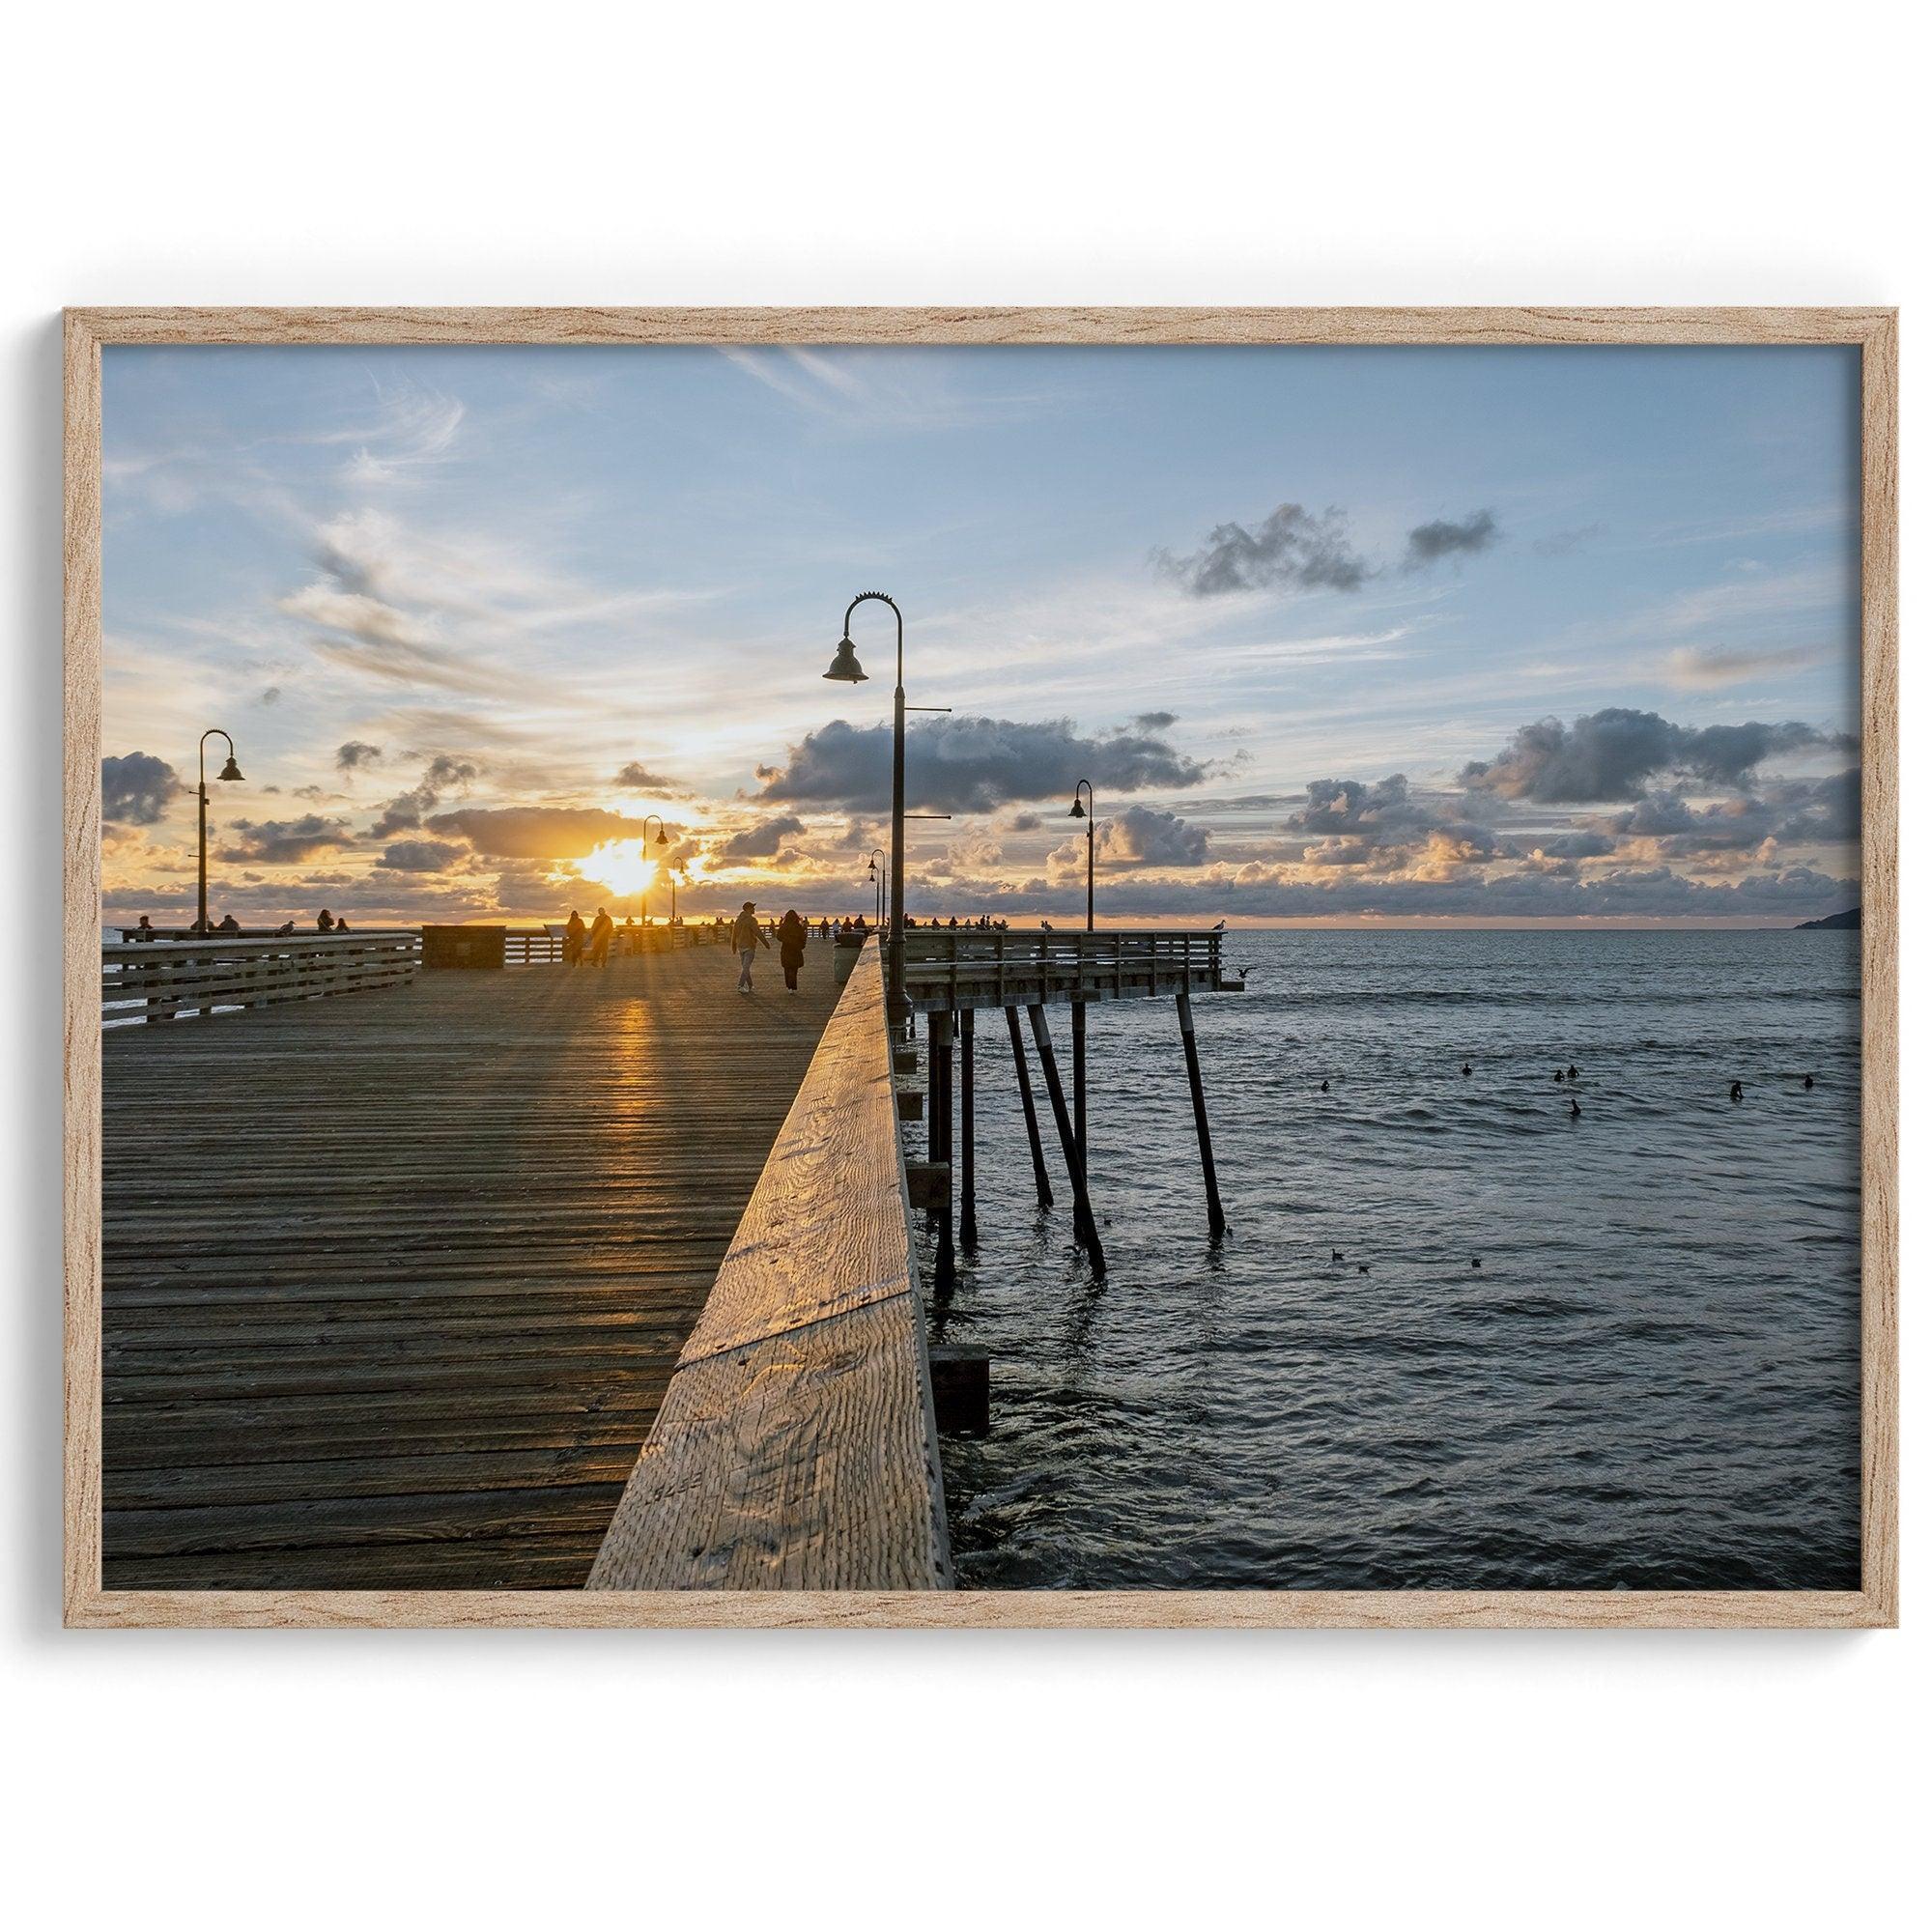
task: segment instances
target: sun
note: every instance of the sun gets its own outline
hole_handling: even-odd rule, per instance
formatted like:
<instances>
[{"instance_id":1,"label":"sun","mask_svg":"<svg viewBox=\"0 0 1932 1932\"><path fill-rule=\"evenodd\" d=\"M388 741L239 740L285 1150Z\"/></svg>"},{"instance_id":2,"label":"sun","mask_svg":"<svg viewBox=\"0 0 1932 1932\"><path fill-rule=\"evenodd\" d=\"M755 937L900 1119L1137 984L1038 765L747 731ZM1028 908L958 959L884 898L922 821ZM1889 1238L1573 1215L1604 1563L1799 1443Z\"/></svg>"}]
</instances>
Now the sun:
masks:
<instances>
[{"instance_id":1,"label":"sun","mask_svg":"<svg viewBox=\"0 0 1932 1932\"><path fill-rule=\"evenodd\" d=\"M642 838L604 840L589 853L574 862L577 875L624 898L643 893L655 881L659 869L656 862L644 858Z\"/></svg>"}]
</instances>

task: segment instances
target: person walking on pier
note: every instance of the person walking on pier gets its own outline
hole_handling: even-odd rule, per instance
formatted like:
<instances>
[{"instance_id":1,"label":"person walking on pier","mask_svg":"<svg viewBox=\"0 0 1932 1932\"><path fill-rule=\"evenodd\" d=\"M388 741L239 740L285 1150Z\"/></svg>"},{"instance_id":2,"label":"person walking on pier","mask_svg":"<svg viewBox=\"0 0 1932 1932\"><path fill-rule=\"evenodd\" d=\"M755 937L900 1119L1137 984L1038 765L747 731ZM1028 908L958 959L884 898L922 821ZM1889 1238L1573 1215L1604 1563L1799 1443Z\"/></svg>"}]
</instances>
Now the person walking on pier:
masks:
<instances>
[{"instance_id":1,"label":"person walking on pier","mask_svg":"<svg viewBox=\"0 0 1932 1932\"><path fill-rule=\"evenodd\" d=\"M564 964L575 968L581 963L584 949L586 929L580 913L573 908L565 926L563 950Z\"/></svg>"},{"instance_id":2,"label":"person walking on pier","mask_svg":"<svg viewBox=\"0 0 1932 1932\"><path fill-rule=\"evenodd\" d=\"M757 948L762 947L769 949L769 942L756 916L754 901L747 900L733 925L731 943L740 960L739 992L748 995L753 991L753 967Z\"/></svg>"},{"instance_id":3,"label":"person walking on pier","mask_svg":"<svg viewBox=\"0 0 1932 1932\"><path fill-rule=\"evenodd\" d=\"M607 967L614 925L606 909L599 906L590 930L590 949L592 964L600 968Z\"/></svg>"},{"instance_id":4,"label":"person walking on pier","mask_svg":"<svg viewBox=\"0 0 1932 1932\"><path fill-rule=\"evenodd\" d=\"M804 962L809 927L793 908L785 914L779 929L781 961L787 990L795 994L799 991L798 974Z\"/></svg>"}]
</instances>

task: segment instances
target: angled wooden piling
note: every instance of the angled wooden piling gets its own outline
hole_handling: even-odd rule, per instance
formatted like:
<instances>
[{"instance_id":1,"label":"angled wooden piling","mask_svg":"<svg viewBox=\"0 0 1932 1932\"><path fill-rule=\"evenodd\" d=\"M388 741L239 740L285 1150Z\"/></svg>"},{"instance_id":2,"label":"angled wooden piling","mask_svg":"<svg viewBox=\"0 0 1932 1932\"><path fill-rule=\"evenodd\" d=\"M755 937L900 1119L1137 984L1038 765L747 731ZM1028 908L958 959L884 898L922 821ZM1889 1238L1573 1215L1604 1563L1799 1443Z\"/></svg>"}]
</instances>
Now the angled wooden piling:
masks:
<instances>
[{"instance_id":1,"label":"angled wooden piling","mask_svg":"<svg viewBox=\"0 0 1932 1932\"><path fill-rule=\"evenodd\" d=\"M959 1063L960 1084L958 1166L960 1175L959 1238L962 1246L970 1250L978 1245L975 1155L975 1121L974 1009L968 1007L959 1013Z\"/></svg>"},{"instance_id":2,"label":"angled wooden piling","mask_svg":"<svg viewBox=\"0 0 1932 1932\"><path fill-rule=\"evenodd\" d=\"M1066 1100L1061 1082L1042 1006L1032 1005L1027 1009L1073 1194L1076 1236L1086 1248L1096 1274L1105 1274L1105 1260L1090 1202L1086 1178L1081 1166Z\"/></svg>"},{"instance_id":3,"label":"angled wooden piling","mask_svg":"<svg viewBox=\"0 0 1932 1932\"><path fill-rule=\"evenodd\" d=\"M1038 1205L1042 1208L1051 1208L1054 1199L1044 1153L1020 1025L1018 1008L1007 1005L1005 1011L1009 1032L1017 1083L1026 1127Z\"/></svg>"},{"instance_id":4,"label":"angled wooden piling","mask_svg":"<svg viewBox=\"0 0 1932 1932\"><path fill-rule=\"evenodd\" d=\"M1184 993L1176 997L1200 1152L1208 1206L1209 1236L1218 1238L1225 1231L1227 1225L1219 1194L1190 1000Z\"/></svg>"}]
</instances>

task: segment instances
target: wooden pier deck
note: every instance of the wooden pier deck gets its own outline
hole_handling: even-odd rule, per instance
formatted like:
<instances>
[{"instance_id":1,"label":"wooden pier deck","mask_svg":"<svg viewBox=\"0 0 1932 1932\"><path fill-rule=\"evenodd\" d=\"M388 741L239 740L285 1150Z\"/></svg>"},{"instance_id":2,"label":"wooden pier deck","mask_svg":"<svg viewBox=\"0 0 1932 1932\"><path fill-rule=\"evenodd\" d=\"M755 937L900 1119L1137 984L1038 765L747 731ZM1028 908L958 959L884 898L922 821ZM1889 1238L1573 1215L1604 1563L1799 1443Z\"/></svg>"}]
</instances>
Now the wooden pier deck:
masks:
<instances>
[{"instance_id":1,"label":"wooden pier deck","mask_svg":"<svg viewBox=\"0 0 1932 1932\"><path fill-rule=\"evenodd\" d=\"M722 947L614 960L608 970L431 971L408 986L111 1032L103 1039L104 1587L477 1588L582 1585L837 998L831 944L812 943L797 997L785 994L775 952L759 954L755 997L734 994L735 958Z\"/></svg>"}]
</instances>

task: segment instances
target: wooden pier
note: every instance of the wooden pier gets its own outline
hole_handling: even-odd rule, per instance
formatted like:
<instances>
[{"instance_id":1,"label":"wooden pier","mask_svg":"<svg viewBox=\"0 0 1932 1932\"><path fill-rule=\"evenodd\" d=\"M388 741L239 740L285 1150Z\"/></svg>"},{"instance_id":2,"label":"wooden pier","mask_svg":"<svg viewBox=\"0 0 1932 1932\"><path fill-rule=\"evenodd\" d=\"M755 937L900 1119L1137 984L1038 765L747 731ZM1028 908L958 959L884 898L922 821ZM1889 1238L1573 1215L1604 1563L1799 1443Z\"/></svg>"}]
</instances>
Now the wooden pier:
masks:
<instances>
[{"instance_id":1,"label":"wooden pier","mask_svg":"<svg viewBox=\"0 0 1932 1932\"><path fill-rule=\"evenodd\" d=\"M754 997L734 994L735 959L722 947L612 960L609 968L418 972L410 982L202 1018L112 1028L103 1037L104 1587L484 1587L581 1585L838 997L830 944L813 943L797 997L785 993L775 953L759 953ZM184 955L165 943L137 948L141 973L179 976Z\"/></svg>"}]
</instances>

